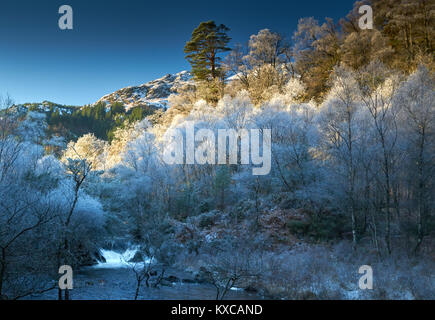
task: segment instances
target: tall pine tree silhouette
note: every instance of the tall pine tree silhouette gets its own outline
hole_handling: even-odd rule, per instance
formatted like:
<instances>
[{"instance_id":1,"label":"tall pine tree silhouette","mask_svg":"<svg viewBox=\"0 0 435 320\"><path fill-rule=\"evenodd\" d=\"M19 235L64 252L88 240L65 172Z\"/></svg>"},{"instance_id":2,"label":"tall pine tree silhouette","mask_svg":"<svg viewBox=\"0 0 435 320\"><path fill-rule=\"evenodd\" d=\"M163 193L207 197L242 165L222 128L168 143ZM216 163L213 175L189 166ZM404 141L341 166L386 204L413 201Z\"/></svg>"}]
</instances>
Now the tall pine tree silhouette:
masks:
<instances>
[{"instance_id":1,"label":"tall pine tree silhouette","mask_svg":"<svg viewBox=\"0 0 435 320\"><path fill-rule=\"evenodd\" d=\"M231 39L227 34L229 28L222 24L217 26L214 21L209 21L207 22L201 22L199 26L195 28L192 34L191 40L186 43L184 50L186 54L186 58L190 63L192 67L192 73L197 80L213 80L222 75L222 71L220 63L221 59L217 54L232 50L227 45Z\"/></svg>"}]
</instances>

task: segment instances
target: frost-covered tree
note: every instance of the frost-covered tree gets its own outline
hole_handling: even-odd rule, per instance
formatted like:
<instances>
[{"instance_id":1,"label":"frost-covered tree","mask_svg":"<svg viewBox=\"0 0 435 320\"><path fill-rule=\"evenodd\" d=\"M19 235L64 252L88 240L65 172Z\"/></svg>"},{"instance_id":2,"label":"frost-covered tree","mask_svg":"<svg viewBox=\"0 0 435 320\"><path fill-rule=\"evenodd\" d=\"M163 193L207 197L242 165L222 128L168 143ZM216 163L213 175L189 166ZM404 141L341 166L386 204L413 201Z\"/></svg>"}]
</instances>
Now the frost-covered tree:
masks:
<instances>
[{"instance_id":1,"label":"frost-covered tree","mask_svg":"<svg viewBox=\"0 0 435 320\"><path fill-rule=\"evenodd\" d=\"M240 46L236 47L234 51L229 54L226 63L226 68L234 73L233 81L235 80L241 84L243 89L248 91L254 104L259 104L270 99L276 93L282 93L283 88L291 76L294 77L294 71L293 64L291 59L292 55L290 47L286 40L280 34L273 32L268 29L262 29L257 35L251 35L247 48Z\"/></svg>"},{"instance_id":2,"label":"frost-covered tree","mask_svg":"<svg viewBox=\"0 0 435 320\"><path fill-rule=\"evenodd\" d=\"M379 168L383 178L379 185L385 197L382 206L386 211L385 234L385 241L388 253L391 253L391 230L392 208L395 207L397 211L399 206L396 186L397 182L396 178L397 170L397 136L398 130L397 117L399 113L399 107L393 103L395 94L399 84L399 79L397 75L393 74L380 63L374 61L362 72L361 91L360 98L364 106L370 115L371 125L374 131L377 148L373 155Z\"/></svg>"},{"instance_id":3,"label":"frost-covered tree","mask_svg":"<svg viewBox=\"0 0 435 320\"><path fill-rule=\"evenodd\" d=\"M268 29L263 29L258 32L258 34L251 36L248 44L249 48L249 54L244 58L248 60L250 65L254 67L263 65L268 64L275 68L281 64L285 62L286 54L288 52L289 48L287 44L281 35Z\"/></svg>"},{"instance_id":4,"label":"frost-covered tree","mask_svg":"<svg viewBox=\"0 0 435 320\"><path fill-rule=\"evenodd\" d=\"M339 61L340 54L339 50L340 44L340 37L337 26L331 19L327 18L325 23L320 25L318 21L312 18L304 18L299 20L298 27L293 36L293 48L296 72L307 89L306 96L307 100L314 99L320 103L330 87L328 81L331 73Z\"/></svg>"},{"instance_id":5,"label":"frost-covered tree","mask_svg":"<svg viewBox=\"0 0 435 320\"><path fill-rule=\"evenodd\" d=\"M435 147L434 142L435 96L434 92L435 84L433 75L422 65L418 70L407 79L403 84L395 97L395 103L399 105L402 111L399 116L400 126L401 145L406 152L405 164L401 169L406 176L404 178L409 182L408 186L412 195L412 201L415 205L414 208L417 214L417 239L414 251L418 251L425 236L428 232L428 225L430 221L433 210L434 201L432 193L433 189Z\"/></svg>"},{"instance_id":6,"label":"frost-covered tree","mask_svg":"<svg viewBox=\"0 0 435 320\"><path fill-rule=\"evenodd\" d=\"M77 142L70 142L67 147L63 155L64 159L70 158L71 159L85 159L91 164L94 170L100 170L104 169L107 144L103 141L97 138L92 134L86 134L78 139Z\"/></svg>"},{"instance_id":7,"label":"frost-covered tree","mask_svg":"<svg viewBox=\"0 0 435 320\"><path fill-rule=\"evenodd\" d=\"M357 171L359 166L357 156L359 146L358 143L361 133L358 131L362 128L358 122L358 114L360 109L358 84L353 74L347 70L342 68L336 68L334 74L334 85L330 93L329 97L324 104L324 110L320 126L323 135L325 146L325 152L331 157L333 162L332 166L342 178L342 182L345 186L345 200L344 210L350 212L352 231L352 240L354 248L356 248L357 240Z\"/></svg>"},{"instance_id":8,"label":"frost-covered tree","mask_svg":"<svg viewBox=\"0 0 435 320\"><path fill-rule=\"evenodd\" d=\"M40 144L42 144L43 140L45 136L45 132L47 128L46 114L37 112L31 111L27 113L27 114L24 120L20 123L18 128L20 135L24 140L29 141Z\"/></svg>"}]
</instances>

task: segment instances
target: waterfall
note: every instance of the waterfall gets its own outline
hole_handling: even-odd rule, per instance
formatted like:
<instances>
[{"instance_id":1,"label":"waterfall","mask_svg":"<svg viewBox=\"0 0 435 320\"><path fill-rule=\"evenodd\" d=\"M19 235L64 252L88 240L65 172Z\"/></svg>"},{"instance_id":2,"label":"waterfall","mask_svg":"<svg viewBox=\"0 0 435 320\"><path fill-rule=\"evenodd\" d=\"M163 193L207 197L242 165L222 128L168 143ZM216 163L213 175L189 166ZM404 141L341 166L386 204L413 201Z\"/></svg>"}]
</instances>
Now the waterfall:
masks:
<instances>
[{"instance_id":1,"label":"waterfall","mask_svg":"<svg viewBox=\"0 0 435 320\"><path fill-rule=\"evenodd\" d=\"M123 252L123 253L112 250L100 249L100 254L105 258L105 262L99 261L97 265L93 266L93 268L109 268L113 269L120 268L132 267L139 268L144 268L144 263L148 264L152 261L148 258L143 261L134 263L128 261L132 260L135 255L138 251L140 247L131 247ZM157 260L153 259L153 264Z\"/></svg>"},{"instance_id":2,"label":"waterfall","mask_svg":"<svg viewBox=\"0 0 435 320\"><path fill-rule=\"evenodd\" d=\"M117 252L112 250L108 250L102 249L100 251L101 255L105 258L106 262L101 262L99 261L97 265L94 267L99 268L119 268L128 267L132 265L132 264L128 262L134 257L138 249L136 248L129 248L131 249L127 249L124 253Z\"/></svg>"}]
</instances>

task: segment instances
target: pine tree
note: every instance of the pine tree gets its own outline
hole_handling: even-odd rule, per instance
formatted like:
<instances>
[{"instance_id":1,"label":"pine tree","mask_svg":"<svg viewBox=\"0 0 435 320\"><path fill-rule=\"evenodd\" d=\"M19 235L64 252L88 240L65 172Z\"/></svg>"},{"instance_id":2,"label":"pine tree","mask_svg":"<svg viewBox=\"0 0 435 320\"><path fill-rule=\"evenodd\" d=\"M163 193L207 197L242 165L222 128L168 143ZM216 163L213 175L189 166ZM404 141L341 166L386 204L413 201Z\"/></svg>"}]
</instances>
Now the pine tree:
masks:
<instances>
[{"instance_id":1,"label":"pine tree","mask_svg":"<svg viewBox=\"0 0 435 320\"><path fill-rule=\"evenodd\" d=\"M231 174L229 168L226 166L220 166L216 171L214 185L216 193L216 199L217 207L222 210L225 206L225 193L227 189L231 183Z\"/></svg>"},{"instance_id":2,"label":"pine tree","mask_svg":"<svg viewBox=\"0 0 435 320\"><path fill-rule=\"evenodd\" d=\"M222 24L217 26L214 21L209 21L207 22L203 22L193 31L191 40L186 43L184 50L186 54L186 58L190 63L192 67L192 73L197 80L214 80L222 76L222 72L220 64L221 59L217 54L231 50L227 45L231 39L227 34L229 28Z\"/></svg>"}]
</instances>

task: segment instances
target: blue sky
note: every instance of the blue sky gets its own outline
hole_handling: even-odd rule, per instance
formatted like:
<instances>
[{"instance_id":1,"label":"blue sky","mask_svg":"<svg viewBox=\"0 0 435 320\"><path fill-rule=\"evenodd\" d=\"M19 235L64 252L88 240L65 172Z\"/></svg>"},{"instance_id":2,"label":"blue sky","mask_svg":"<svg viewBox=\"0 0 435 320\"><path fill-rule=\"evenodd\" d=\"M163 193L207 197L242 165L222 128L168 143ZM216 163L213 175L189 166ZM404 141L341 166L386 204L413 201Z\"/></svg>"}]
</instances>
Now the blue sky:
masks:
<instances>
[{"instance_id":1,"label":"blue sky","mask_svg":"<svg viewBox=\"0 0 435 320\"><path fill-rule=\"evenodd\" d=\"M94 102L104 95L126 86L141 84L167 74L190 69L184 58L183 48L192 31L201 21L214 20L229 26L232 43L245 43L251 35L266 27L290 37L296 28L299 18L312 16L321 21L326 17L337 19L346 15L352 8L353 0L310 0L300 1L286 0L280 1L228 0L212 1L188 0L141 1L127 0L118 1L98 0L2 0L0 4L0 96L9 93L17 103L51 101L62 104L81 105ZM58 9L63 4L71 5L74 12L74 30L60 30L58 26Z\"/></svg>"}]
</instances>

